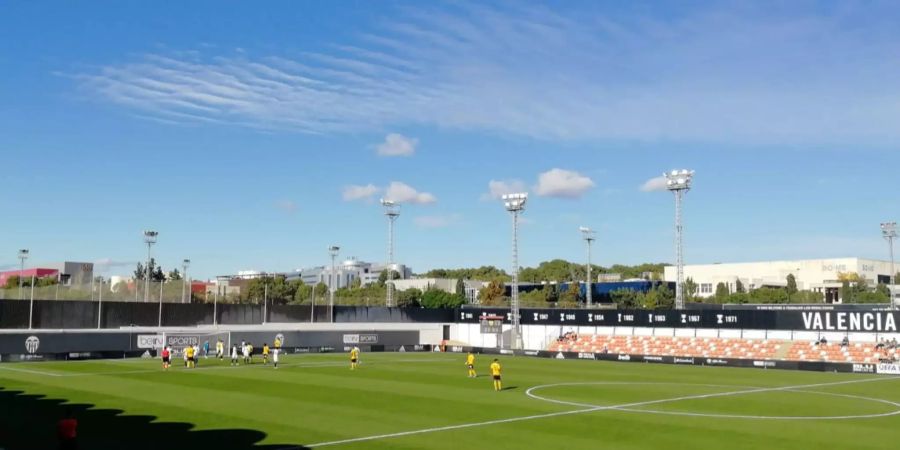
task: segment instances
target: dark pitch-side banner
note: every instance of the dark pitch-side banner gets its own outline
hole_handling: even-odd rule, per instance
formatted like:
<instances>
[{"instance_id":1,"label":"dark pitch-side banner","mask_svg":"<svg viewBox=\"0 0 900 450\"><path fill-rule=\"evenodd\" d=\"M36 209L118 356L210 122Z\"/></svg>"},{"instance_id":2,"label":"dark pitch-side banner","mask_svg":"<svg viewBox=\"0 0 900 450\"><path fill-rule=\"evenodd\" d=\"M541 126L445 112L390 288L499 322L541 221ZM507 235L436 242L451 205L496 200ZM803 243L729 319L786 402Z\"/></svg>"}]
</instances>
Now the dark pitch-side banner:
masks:
<instances>
[{"instance_id":1,"label":"dark pitch-side banner","mask_svg":"<svg viewBox=\"0 0 900 450\"><path fill-rule=\"evenodd\" d=\"M657 311L637 310L554 310L520 309L520 322L525 325L597 326L697 328L787 330L896 333L900 314L886 311L752 311L736 310L732 311L710 310ZM467 308L458 310L456 320L461 323L478 323L483 316L502 316L507 324L511 318L509 310L486 308Z\"/></svg>"}]
</instances>

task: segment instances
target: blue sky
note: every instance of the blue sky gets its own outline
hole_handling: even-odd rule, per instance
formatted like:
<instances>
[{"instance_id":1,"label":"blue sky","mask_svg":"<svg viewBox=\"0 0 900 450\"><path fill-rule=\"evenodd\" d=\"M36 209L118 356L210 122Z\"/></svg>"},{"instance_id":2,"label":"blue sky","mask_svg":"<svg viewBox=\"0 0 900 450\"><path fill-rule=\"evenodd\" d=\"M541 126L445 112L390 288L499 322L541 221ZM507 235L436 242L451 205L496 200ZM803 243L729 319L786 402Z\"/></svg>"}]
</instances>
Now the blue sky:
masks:
<instances>
[{"instance_id":1,"label":"blue sky","mask_svg":"<svg viewBox=\"0 0 900 450\"><path fill-rule=\"evenodd\" d=\"M0 266L15 266L16 249L29 247L35 263L63 260L97 261L107 274L126 274L145 253L140 231L152 227L161 233L155 252L166 268L191 257L194 275L204 277L241 270L287 270L325 263L327 245L342 245L344 255L374 261L385 258L387 225L376 200L387 195L404 202L397 232L397 257L418 270L488 264L508 267L510 220L495 196L522 188L532 193L522 230L521 262L528 266L551 258L583 259L579 225L596 228L595 261L602 264L673 260L673 197L648 188L664 170L685 167L698 171L685 208L687 263L843 256L887 257L878 222L897 219L900 121L900 8L890 2L671 2L440 3L344 1L242 3L109 1L77 5L6 1L0 8L0 139L7 215L0 223Z\"/></svg>"}]
</instances>

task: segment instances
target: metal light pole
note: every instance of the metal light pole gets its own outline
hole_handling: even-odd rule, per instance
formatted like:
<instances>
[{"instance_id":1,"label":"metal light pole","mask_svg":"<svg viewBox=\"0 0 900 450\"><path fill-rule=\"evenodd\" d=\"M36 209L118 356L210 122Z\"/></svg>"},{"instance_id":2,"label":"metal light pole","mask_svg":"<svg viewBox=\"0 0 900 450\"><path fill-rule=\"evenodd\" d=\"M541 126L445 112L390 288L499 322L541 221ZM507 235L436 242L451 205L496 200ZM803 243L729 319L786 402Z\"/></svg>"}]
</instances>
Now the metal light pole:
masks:
<instances>
[{"instance_id":1,"label":"metal light pole","mask_svg":"<svg viewBox=\"0 0 900 450\"><path fill-rule=\"evenodd\" d=\"M28 249L20 249L18 252L18 257L20 260L19 285L20 300L24 300L23 281L24 283L24 272L25 262L28 258L30 253Z\"/></svg>"},{"instance_id":2,"label":"metal light pole","mask_svg":"<svg viewBox=\"0 0 900 450\"><path fill-rule=\"evenodd\" d=\"M524 211L528 195L524 193L502 195L506 210L512 214L513 229L512 236L512 274L511 297L511 322L512 326L511 337L511 348L516 349L522 349L523 345L521 333L519 311L518 280L518 273L519 269L518 258L518 217L520 213Z\"/></svg>"},{"instance_id":3,"label":"metal light pole","mask_svg":"<svg viewBox=\"0 0 900 450\"><path fill-rule=\"evenodd\" d=\"M587 249L586 296L586 304L587 308L592 308L592 268L591 257L592 243L595 239L595 232L589 228L581 226L579 229L582 235L582 239L587 243Z\"/></svg>"},{"instance_id":4,"label":"metal light pole","mask_svg":"<svg viewBox=\"0 0 900 450\"><path fill-rule=\"evenodd\" d=\"M890 284L890 299L892 308L896 308L894 295L894 291L896 284L896 273L894 263L893 241L898 235L896 226L896 222L887 222L881 224L882 236L888 241L891 265L889 282Z\"/></svg>"},{"instance_id":5,"label":"metal light pole","mask_svg":"<svg viewBox=\"0 0 900 450\"><path fill-rule=\"evenodd\" d=\"M98 299L98 313L97 328L99 329L101 328L102 308L103 281L104 281L102 276L99 276L98 279L100 285L100 289Z\"/></svg>"},{"instance_id":6,"label":"metal light pole","mask_svg":"<svg viewBox=\"0 0 900 450\"><path fill-rule=\"evenodd\" d=\"M183 281L182 292L182 303L186 303L186 294L185 294L187 283L187 271L190 264L190 259L184 259L182 265L183 270L182 277Z\"/></svg>"},{"instance_id":7,"label":"metal light pole","mask_svg":"<svg viewBox=\"0 0 900 450\"><path fill-rule=\"evenodd\" d=\"M674 170L664 174L667 181L667 190L673 192L675 199L675 235L676 269L677 273L676 280L676 293L675 305L676 309L684 309L684 294L683 290L684 278L683 239L682 212L682 205L684 194L690 190L694 171L683 169L681 170Z\"/></svg>"},{"instance_id":8,"label":"metal light pole","mask_svg":"<svg viewBox=\"0 0 900 450\"><path fill-rule=\"evenodd\" d=\"M336 274L336 270L335 261L341 247L332 245L328 249L329 253L331 257L331 270L329 288L329 298L330 320L332 322L334 322L334 301Z\"/></svg>"},{"instance_id":9,"label":"metal light pole","mask_svg":"<svg viewBox=\"0 0 900 450\"><path fill-rule=\"evenodd\" d=\"M390 307L394 306L394 294L393 275L394 271L393 267L394 263L394 224L400 214L400 204L390 200L381 199L381 203L385 211L385 216L387 216L389 225L388 230L388 277L386 285L386 306Z\"/></svg>"},{"instance_id":10,"label":"metal light pole","mask_svg":"<svg viewBox=\"0 0 900 450\"><path fill-rule=\"evenodd\" d=\"M151 230L145 230L143 233L144 237L144 241L147 245L148 251L146 271L145 280L145 295L144 301L149 303L149 288L150 278L152 274L150 264L151 266L151 249L152 245L156 243L158 236L158 232Z\"/></svg>"}]
</instances>

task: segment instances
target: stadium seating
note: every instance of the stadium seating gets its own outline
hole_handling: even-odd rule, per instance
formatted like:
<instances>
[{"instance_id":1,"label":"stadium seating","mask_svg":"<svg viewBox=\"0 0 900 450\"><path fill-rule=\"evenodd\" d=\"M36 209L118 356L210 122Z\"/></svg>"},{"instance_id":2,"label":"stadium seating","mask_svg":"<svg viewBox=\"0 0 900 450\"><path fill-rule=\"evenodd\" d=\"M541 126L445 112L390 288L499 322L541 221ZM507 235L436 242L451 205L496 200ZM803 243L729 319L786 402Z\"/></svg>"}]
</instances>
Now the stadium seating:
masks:
<instances>
[{"instance_id":1,"label":"stadium seating","mask_svg":"<svg viewBox=\"0 0 900 450\"><path fill-rule=\"evenodd\" d=\"M770 340L753 340L721 338L676 337L662 336L620 336L582 335L573 341L553 342L549 349L553 351L602 352L605 347L610 354L634 354L668 356L682 356L716 358L772 359L782 346L782 341Z\"/></svg>"},{"instance_id":2,"label":"stadium seating","mask_svg":"<svg viewBox=\"0 0 900 450\"><path fill-rule=\"evenodd\" d=\"M547 349L554 351L588 352L599 353L605 350L610 354L619 354L719 358L756 359L773 359L803 361L850 362L857 363L875 363L884 358L894 358L898 350L875 350L872 343L853 343L847 347L842 348L840 344L828 344L818 345L810 341L793 341L723 338L678 337L664 336L628 336L580 335L574 339L552 342Z\"/></svg>"},{"instance_id":3,"label":"stadium seating","mask_svg":"<svg viewBox=\"0 0 900 450\"><path fill-rule=\"evenodd\" d=\"M896 354L896 350L876 350L872 343L851 343L848 347L843 347L839 344L817 344L811 341L796 341L792 346L785 359L801 361L819 361L865 363L877 363L880 359L893 358Z\"/></svg>"}]
</instances>

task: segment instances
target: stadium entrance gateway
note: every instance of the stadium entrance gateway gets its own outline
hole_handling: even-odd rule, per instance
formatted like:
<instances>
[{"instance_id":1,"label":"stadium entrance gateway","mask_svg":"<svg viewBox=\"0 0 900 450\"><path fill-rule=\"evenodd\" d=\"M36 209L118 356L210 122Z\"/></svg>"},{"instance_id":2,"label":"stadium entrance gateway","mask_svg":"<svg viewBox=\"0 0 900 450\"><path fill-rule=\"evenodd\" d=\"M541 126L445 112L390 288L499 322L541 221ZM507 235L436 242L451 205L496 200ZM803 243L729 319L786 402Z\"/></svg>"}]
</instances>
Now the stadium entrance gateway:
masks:
<instances>
[{"instance_id":1,"label":"stadium entrance gateway","mask_svg":"<svg viewBox=\"0 0 900 450\"><path fill-rule=\"evenodd\" d=\"M502 328L504 317L497 315L482 315L480 318L480 330L482 334L492 334L496 335L496 348L502 348Z\"/></svg>"}]
</instances>

